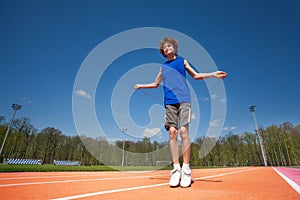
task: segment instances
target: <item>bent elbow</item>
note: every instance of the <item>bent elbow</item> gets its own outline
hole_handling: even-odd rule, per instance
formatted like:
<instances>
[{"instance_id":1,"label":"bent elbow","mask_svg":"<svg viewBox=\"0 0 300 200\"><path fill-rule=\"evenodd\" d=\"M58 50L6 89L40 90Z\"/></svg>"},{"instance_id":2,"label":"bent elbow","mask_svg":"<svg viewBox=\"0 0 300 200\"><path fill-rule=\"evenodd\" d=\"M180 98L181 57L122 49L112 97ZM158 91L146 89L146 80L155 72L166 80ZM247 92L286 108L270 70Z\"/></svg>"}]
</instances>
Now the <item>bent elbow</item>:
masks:
<instances>
[{"instance_id":1,"label":"bent elbow","mask_svg":"<svg viewBox=\"0 0 300 200\"><path fill-rule=\"evenodd\" d=\"M157 82L155 85L154 83L154 88L158 88L159 84Z\"/></svg>"}]
</instances>

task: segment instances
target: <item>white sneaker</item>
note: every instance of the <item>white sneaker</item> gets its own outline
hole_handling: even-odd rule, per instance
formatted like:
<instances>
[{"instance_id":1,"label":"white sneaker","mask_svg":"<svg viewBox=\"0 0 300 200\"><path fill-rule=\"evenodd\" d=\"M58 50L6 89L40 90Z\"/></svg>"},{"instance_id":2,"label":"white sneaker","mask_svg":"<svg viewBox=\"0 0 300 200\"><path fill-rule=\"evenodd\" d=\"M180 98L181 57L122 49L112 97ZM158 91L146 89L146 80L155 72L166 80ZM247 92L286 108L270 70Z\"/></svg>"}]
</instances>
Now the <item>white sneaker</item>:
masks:
<instances>
[{"instance_id":1,"label":"white sneaker","mask_svg":"<svg viewBox=\"0 0 300 200\"><path fill-rule=\"evenodd\" d=\"M181 187L190 187L191 183L191 170L187 169L182 169L182 174L180 184Z\"/></svg>"},{"instance_id":2,"label":"white sneaker","mask_svg":"<svg viewBox=\"0 0 300 200\"><path fill-rule=\"evenodd\" d=\"M171 173L170 182L169 180L170 187L175 187L179 186L180 182L181 170L179 169L173 169L172 171L171 169Z\"/></svg>"}]
</instances>

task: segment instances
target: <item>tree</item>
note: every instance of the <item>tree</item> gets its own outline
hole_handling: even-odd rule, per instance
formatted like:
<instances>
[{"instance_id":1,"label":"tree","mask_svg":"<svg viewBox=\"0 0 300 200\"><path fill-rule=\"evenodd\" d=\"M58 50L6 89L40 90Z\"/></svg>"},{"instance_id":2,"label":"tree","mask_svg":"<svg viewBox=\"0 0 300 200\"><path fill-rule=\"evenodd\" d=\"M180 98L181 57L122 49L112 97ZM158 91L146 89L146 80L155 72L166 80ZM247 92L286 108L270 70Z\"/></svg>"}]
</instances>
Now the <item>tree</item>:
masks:
<instances>
[{"instance_id":1,"label":"tree","mask_svg":"<svg viewBox=\"0 0 300 200\"><path fill-rule=\"evenodd\" d=\"M102 137L94 138L82 136L65 136L60 130L53 127L48 127L39 132L31 123L29 118L20 118L14 120L8 136L6 142L1 159L6 158L16 158L39 159L44 161L44 163L53 163L53 159L60 160L66 160L79 161L83 164L88 165L120 165L122 156L121 152L123 145L123 141L117 141L113 144L109 143L106 138ZM196 138L191 145L191 166L212 166L255 165L263 165L262 155L257 140L257 135L253 133L234 134L230 132L223 137L217 138L212 137L208 138L200 137ZM279 125L272 125L265 128L260 128L259 130L264 140L264 144L268 160L268 164L278 166L282 165L286 166L299 165L300 161L300 125L294 126L289 121ZM141 165L156 165L156 161L170 161L171 157L169 149L169 145L167 141L159 142L155 141L151 142L150 138L144 138L136 142L127 140L125 144L125 163L132 166ZM7 127L4 117L0 117L0 141L3 140ZM209 152L200 152L200 148L205 151L205 145L214 146Z\"/></svg>"},{"instance_id":2,"label":"tree","mask_svg":"<svg viewBox=\"0 0 300 200\"><path fill-rule=\"evenodd\" d=\"M52 127L48 127L44 129L43 129L40 134L42 134L42 135L45 140L44 144L42 145L44 146L43 159L44 163L53 163L53 162L55 159L57 148L62 135L62 132L59 130Z\"/></svg>"}]
</instances>

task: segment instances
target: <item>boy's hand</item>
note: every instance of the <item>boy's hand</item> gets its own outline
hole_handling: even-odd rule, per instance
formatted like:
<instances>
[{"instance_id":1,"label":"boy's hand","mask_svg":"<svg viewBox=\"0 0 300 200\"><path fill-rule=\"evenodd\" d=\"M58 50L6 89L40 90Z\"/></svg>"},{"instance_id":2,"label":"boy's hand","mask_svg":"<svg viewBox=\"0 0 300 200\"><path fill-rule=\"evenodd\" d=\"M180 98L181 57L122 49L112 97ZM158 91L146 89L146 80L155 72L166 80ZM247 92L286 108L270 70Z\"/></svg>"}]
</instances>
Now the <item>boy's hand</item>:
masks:
<instances>
[{"instance_id":1,"label":"boy's hand","mask_svg":"<svg viewBox=\"0 0 300 200\"><path fill-rule=\"evenodd\" d=\"M226 78L227 77L227 73L222 71L216 71L215 74L216 72L216 77L220 79Z\"/></svg>"}]
</instances>

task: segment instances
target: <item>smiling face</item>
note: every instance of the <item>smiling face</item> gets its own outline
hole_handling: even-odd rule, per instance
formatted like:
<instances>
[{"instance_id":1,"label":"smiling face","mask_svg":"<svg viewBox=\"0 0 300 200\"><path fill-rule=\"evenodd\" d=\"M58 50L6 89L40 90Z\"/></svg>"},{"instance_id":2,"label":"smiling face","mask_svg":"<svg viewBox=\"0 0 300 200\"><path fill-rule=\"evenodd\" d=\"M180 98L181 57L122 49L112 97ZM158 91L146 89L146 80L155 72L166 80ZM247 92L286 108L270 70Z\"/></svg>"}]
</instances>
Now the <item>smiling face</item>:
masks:
<instances>
[{"instance_id":1,"label":"smiling face","mask_svg":"<svg viewBox=\"0 0 300 200\"><path fill-rule=\"evenodd\" d=\"M163 46L163 52L166 57L171 54L175 54L174 47L171 43L165 43Z\"/></svg>"},{"instance_id":2,"label":"smiling face","mask_svg":"<svg viewBox=\"0 0 300 200\"><path fill-rule=\"evenodd\" d=\"M174 39L169 37L165 37L164 39L160 41L159 46L159 50L161 54L165 57L167 57L172 54L174 56L176 56L178 52L178 42Z\"/></svg>"}]
</instances>

